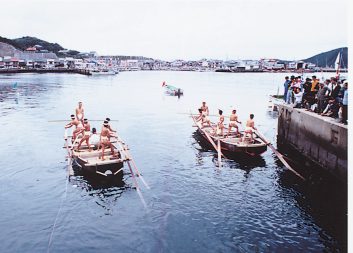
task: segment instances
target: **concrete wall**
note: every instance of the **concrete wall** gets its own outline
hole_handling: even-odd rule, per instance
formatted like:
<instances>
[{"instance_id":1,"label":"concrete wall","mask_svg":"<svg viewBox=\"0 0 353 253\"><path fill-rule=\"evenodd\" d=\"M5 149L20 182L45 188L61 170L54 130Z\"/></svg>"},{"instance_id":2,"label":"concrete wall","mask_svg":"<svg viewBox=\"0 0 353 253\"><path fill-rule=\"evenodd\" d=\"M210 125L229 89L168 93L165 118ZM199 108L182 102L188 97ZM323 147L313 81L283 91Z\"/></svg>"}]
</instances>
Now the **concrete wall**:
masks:
<instances>
[{"instance_id":1,"label":"concrete wall","mask_svg":"<svg viewBox=\"0 0 353 253\"><path fill-rule=\"evenodd\" d=\"M348 166L347 162L348 132L347 126L336 122L331 118L319 116L315 113L309 112L302 109L294 109L290 106L286 105L278 105L279 116L278 119L278 141L282 144L288 144L300 152L309 159L313 161L343 181L347 182L347 170Z\"/></svg>"}]
</instances>

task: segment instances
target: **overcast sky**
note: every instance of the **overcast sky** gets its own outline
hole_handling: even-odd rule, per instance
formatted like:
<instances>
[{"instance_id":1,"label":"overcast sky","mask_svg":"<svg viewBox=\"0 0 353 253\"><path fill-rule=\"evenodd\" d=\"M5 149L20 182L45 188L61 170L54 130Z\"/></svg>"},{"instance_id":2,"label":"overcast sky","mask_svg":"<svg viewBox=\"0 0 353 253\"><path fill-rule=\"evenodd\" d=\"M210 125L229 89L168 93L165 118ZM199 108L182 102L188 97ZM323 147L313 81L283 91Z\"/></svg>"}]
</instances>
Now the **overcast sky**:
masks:
<instances>
[{"instance_id":1,"label":"overcast sky","mask_svg":"<svg viewBox=\"0 0 353 253\"><path fill-rule=\"evenodd\" d=\"M65 48L81 51L95 51L102 55L139 55L167 60L212 58L217 59L243 59L274 58L299 60L329 50L348 45L347 4L345 0L236 0L226 1L222 0L206 1L195 0L179 1L174 0L154 1L138 1L134 0L122 1L87 1L77 0L73 3L67 0L59 1L16 1L0 0L1 14L0 36L12 39L24 36L33 36L51 42L56 42Z\"/></svg>"}]
</instances>

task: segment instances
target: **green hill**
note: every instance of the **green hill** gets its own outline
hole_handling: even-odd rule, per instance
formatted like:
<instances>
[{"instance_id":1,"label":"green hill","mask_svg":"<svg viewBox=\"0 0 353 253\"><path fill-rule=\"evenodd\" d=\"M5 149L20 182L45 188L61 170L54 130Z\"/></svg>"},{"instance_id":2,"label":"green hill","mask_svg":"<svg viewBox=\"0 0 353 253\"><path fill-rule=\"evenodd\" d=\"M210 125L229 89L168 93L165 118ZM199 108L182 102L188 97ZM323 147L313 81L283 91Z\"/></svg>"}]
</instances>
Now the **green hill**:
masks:
<instances>
[{"instance_id":1,"label":"green hill","mask_svg":"<svg viewBox=\"0 0 353 253\"><path fill-rule=\"evenodd\" d=\"M334 66L338 53L341 52L342 58L341 64L340 68L348 68L348 48L346 47L341 47L343 48L338 48L333 50L321 53L311 57L303 60L305 62L309 62L315 64L319 67L325 68L326 67L334 67Z\"/></svg>"},{"instance_id":2,"label":"green hill","mask_svg":"<svg viewBox=\"0 0 353 253\"><path fill-rule=\"evenodd\" d=\"M0 36L0 42L1 42L11 45L17 49L22 49L20 45L14 41L10 39L5 38Z\"/></svg>"},{"instance_id":3,"label":"green hill","mask_svg":"<svg viewBox=\"0 0 353 253\"><path fill-rule=\"evenodd\" d=\"M63 50L65 49L57 43L52 43L33 37L26 36L24 37L11 40L18 45L19 45L22 50L25 50L26 48L38 45L42 46L41 50L47 50L51 52L58 53L58 51Z\"/></svg>"}]
</instances>

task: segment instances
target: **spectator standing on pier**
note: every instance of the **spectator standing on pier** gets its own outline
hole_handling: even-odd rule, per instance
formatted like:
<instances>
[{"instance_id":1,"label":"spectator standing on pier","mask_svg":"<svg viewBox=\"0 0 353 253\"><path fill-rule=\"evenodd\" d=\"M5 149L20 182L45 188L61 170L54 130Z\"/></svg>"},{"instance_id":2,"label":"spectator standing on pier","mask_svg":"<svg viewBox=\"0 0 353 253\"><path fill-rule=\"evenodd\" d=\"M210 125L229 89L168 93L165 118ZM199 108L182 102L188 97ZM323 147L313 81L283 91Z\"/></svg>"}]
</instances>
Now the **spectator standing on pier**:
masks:
<instances>
[{"instance_id":1,"label":"spectator standing on pier","mask_svg":"<svg viewBox=\"0 0 353 253\"><path fill-rule=\"evenodd\" d=\"M318 113L322 113L325 108L325 106L326 94L328 90L327 86L323 83L320 83L319 86L320 86L319 90L317 94L318 104Z\"/></svg>"},{"instance_id":2,"label":"spectator standing on pier","mask_svg":"<svg viewBox=\"0 0 353 253\"><path fill-rule=\"evenodd\" d=\"M317 76L312 76L312 81L311 92L313 97L315 97L315 96L317 93L319 89L319 80L315 77Z\"/></svg>"},{"instance_id":3,"label":"spectator standing on pier","mask_svg":"<svg viewBox=\"0 0 353 253\"><path fill-rule=\"evenodd\" d=\"M295 81L295 77L293 76L291 76L291 78L290 82L288 86L287 96L286 98L286 102L287 104L291 104L292 102L292 93L294 86Z\"/></svg>"},{"instance_id":4,"label":"spectator standing on pier","mask_svg":"<svg viewBox=\"0 0 353 253\"><path fill-rule=\"evenodd\" d=\"M284 88L284 94L283 98L285 102L286 102L288 90L290 82L289 77L287 76L285 77Z\"/></svg>"},{"instance_id":5,"label":"spectator standing on pier","mask_svg":"<svg viewBox=\"0 0 353 253\"><path fill-rule=\"evenodd\" d=\"M346 81L343 86L344 87L344 91L342 103L342 123L347 124L348 114L347 115L348 99L348 82Z\"/></svg>"},{"instance_id":6,"label":"spectator standing on pier","mask_svg":"<svg viewBox=\"0 0 353 253\"><path fill-rule=\"evenodd\" d=\"M307 77L303 85L303 101L306 108L309 109L310 107L313 103L313 99L310 95L311 85L311 79Z\"/></svg>"}]
</instances>

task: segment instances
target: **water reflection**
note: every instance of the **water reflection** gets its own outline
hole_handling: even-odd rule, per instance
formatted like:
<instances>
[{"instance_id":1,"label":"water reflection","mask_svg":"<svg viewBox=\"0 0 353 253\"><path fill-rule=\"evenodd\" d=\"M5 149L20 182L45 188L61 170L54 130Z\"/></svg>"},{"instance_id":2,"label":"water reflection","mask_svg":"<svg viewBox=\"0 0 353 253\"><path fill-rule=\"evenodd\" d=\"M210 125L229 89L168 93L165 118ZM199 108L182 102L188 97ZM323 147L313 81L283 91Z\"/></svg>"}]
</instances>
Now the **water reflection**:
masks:
<instances>
[{"instance_id":1,"label":"water reflection","mask_svg":"<svg viewBox=\"0 0 353 253\"><path fill-rule=\"evenodd\" d=\"M317 229L322 240L327 250L335 252L338 249L343 252L347 252L347 196L347 185L342 183L330 174L313 164L305 164L304 159L300 159L300 154L294 153L288 153L291 158L288 162L292 168L302 174L306 179L306 181L299 180L294 174L287 170L280 171L278 183L284 189L292 190L293 199L302 211L303 219L307 220L311 225L313 219L318 226ZM332 238L341 238L340 243ZM282 147L281 151L284 151ZM291 152L287 150L285 152Z\"/></svg>"},{"instance_id":2,"label":"water reflection","mask_svg":"<svg viewBox=\"0 0 353 253\"><path fill-rule=\"evenodd\" d=\"M70 182L73 186L78 187L84 190L91 197L95 199L96 204L104 209L106 215L111 215L111 211L117 206L118 201L121 197L124 192L130 189L135 189L130 185L124 182L130 178L130 173L125 173L123 176L120 172L118 176L112 176L104 177L100 175L95 175L84 173L80 169L79 167L74 167L74 175L70 177Z\"/></svg>"}]
</instances>

